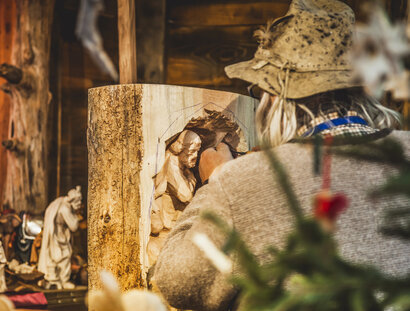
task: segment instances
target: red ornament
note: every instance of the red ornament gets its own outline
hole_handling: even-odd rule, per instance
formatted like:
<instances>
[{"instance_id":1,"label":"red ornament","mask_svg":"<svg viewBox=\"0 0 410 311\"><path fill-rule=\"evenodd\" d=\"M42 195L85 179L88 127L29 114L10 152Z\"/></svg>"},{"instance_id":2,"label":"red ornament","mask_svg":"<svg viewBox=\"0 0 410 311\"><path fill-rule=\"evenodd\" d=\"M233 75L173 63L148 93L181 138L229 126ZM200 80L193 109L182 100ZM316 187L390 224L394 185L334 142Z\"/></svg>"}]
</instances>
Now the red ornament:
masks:
<instances>
[{"instance_id":1,"label":"red ornament","mask_svg":"<svg viewBox=\"0 0 410 311\"><path fill-rule=\"evenodd\" d=\"M315 206L315 214L316 218L321 219L325 219L334 223L340 213L347 208L348 204L348 199L343 193L339 193L332 195L329 190L323 190L316 195L314 204Z\"/></svg>"},{"instance_id":2,"label":"red ornament","mask_svg":"<svg viewBox=\"0 0 410 311\"><path fill-rule=\"evenodd\" d=\"M348 200L346 196L342 193L332 194L330 190L331 172L331 155L329 149L333 139L330 135L325 138L325 143L326 149L323 157L322 180L322 188L320 192L315 196L314 201L314 212L315 216L319 221L322 225L325 230L330 231L334 231L334 224L336 220L340 213L346 209L348 205Z\"/></svg>"}]
</instances>

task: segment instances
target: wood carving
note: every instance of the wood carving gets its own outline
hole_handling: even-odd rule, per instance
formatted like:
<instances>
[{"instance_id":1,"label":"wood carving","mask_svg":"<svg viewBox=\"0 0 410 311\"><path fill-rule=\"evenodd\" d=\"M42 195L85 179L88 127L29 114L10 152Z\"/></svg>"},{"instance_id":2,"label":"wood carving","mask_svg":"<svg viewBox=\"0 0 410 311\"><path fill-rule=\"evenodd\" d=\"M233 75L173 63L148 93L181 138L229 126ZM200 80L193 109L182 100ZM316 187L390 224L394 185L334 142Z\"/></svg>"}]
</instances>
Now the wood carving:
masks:
<instances>
[{"instance_id":1,"label":"wood carving","mask_svg":"<svg viewBox=\"0 0 410 311\"><path fill-rule=\"evenodd\" d=\"M51 25L53 14L54 0L22 0L16 2L15 18L17 21L15 30L11 64L0 65L0 75L7 79L7 87L2 87L10 92L11 104L8 139L2 145L7 148L7 163L8 163L3 202L8 203L10 207L16 211L41 212L47 204L47 175L46 171L47 161L47 119L51 95L49 91L49 53L51 37Z\"/></svg>"},{"instance_id":2,"label":"wood carving","mask_svg":"<svg viewBox=\"0 0 410 311\"><path fill-rule=\"evenodd\" d=\"M197 134L189 130L184 130L178 137L169 147L165 154L165 161L160 172L154 178L155 189L154 196L154 201L151 214L151 234L150 241L148 245L148 253L150 264L154 264L167 234L177 219L180 213L192 199L197 182L196 178L191 170L196 164L199 151L201 147L201 139Z\"/></svg>"},{"instance_id":3,"label":"wood carving","mask_svg":"<svg viewBox=\"0 0 410 311\"><path fill-rule=\"evenodd\" d=\"M237 124L219 112L205 109L205 117L200 117L194 118L188 122L184 131L168 139L164 163L158 174L154 176L154 184L155 188L151 214L151 234L147 249L149 262L151 266L155 263L161 249L169 232L181 213L192 199L197 183L201 181L196 179L193 168L197 169L196 165L199 152L208 148L215 147L222 141L229 145L234 152L243 151L247 151L247 146L240 146L240 142L243 142L243 136Z\"/></svg>"},{"instance_id":4,"label":"wood carving","mask_svg":"<svg viewBox=\"0 0 410 311\"><path fill-rule=\"evenodd\" d=\"M46 288L70 289L74 288L74 284L69 281L71 273L71 257L72 253L71 238L71 232L77 231L79 220L76 212L80 209L82 196L80 187L78 185L76 188L69 191L67 196L60 197L53 201L46 209L44 220L43 234L38 264L38 270L44 274L45 284Z\"/></svg>"},{"instance_id":5,"label":"wood carving","mask_svg":"<svg viewBox=\"0 0 410 311\"><path fill-rule=\"evenodd\" d=\"M215 123L210 122L210 112L215 111L225 118L224 125L230 122L240 128L238 149L248 150L255 145L254 124L254 110L257 101L249 97L227 92L167 85L135 84L106 86L89 90L88 128L87 139L89 156L88 169L88 257L89 289L100 289L102 285L99 276L101 269L109 271L117 277L121 290L125 291L133 288L146 286L146 274L149 268L148 247L150 240L152 227L161 233L155 237L158 243L151 243L151 251L155 253L155 244L161 245L165 230L164 221L172 226L172 220L186 204L187 198L191 197L190 189L186 198L175 200L167 206L179 206L164 218L157 217L157 224L151 225L151 213L159 198L166 200L168 195L161 195L160 186L160 174L165 162L171 162L170 158L179 158L170 151L170 147L186 129L197 134L201 140L201 149L213 141L228 139L229 135L215 134L212 127ZM195 188L191 173L187 174L189 182L183 181L188 189ZM191 166L196 156L194 146L191 157L191 164L184 164L185 168ZM165 186L170 189L172 183L167 181ZM196 136L190 134L186 138L190 136L199 143ZM195 168L190 169L195 176ZM167 192L175 192L175 188Z\"/></svg>"}]
</instances>

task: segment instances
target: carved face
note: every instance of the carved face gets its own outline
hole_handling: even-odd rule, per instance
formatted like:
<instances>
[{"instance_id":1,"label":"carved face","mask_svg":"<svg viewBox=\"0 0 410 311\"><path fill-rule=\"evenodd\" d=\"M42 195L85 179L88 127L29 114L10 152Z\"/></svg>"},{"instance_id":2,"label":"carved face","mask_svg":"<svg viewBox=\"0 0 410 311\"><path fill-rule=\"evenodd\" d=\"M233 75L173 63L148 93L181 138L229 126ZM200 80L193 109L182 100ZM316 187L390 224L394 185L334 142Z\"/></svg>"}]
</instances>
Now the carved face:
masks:
<instances>
[{"instance_id":1,"label":"carved face","mask_svg":"<svg viewBox=\"0 0 410 311\"><path fill-rule=\"evenodd\" d=\"M179 156L181 161L183 165L189 168L191 168L195 166L200 148L201 146L201 140L199 136L198 136L193 140L191 141L189 145L185 146L183 150Z\"/></svg>"},{"instance_id":2,"label":"carved face","mask_svg":"<svg viewBox=\"0 0 410 311\"><path fill-rule=\"evenodd\" d=\"M194 167L196 163L198 155L198 151L200 150L201 144L201 139L198 134L192 131L188 130L184 130L179 136L177 140L169 147L169 151L174 154L178 156L179 162L181 164L185 167L190 168Z\"/></svg>"},{"instance_id":3,"label":"carved face","mask_svg":"<svg viewBox=\"0 0 410 311\"><path fill-rule=\"evenodd\" d=\"M73 209L73 210L77 211L76 210L80 209L81 205L81 197L78 197L72 201L71 204L71 205Z\"/></svg>"}]
</instances>

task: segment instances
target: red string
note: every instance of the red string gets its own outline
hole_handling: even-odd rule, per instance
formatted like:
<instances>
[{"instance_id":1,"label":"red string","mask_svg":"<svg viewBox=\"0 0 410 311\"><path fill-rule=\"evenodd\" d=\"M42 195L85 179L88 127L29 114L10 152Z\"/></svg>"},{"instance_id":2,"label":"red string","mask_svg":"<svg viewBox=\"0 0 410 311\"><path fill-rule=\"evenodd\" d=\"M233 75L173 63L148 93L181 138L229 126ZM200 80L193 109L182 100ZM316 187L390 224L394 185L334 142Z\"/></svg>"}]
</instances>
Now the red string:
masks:
<instances>
[{"instance_id":1,"label":"red string","mask_svg":"<svg viewBox=\"0 0 410 311\"><path fill-rule=\"evenodd\" d=\"M325 148L323 157L322 176L322 190L328 190L330 189L331 179L331 160L330 147L333 141L333 137L330 135L326 135L324 143L325 144Z\"/></svg>"}]
</instances>

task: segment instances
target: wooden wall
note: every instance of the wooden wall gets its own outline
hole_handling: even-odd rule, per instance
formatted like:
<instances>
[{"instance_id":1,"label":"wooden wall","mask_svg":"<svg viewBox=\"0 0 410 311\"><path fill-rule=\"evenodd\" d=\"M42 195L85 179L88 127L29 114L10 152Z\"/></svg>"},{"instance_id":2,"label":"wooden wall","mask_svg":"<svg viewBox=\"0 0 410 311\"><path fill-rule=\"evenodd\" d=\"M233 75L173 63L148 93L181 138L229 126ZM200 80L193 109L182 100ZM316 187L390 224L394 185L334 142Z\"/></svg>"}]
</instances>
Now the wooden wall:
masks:
<instances>
[{"instance_id":1,"label":"wooden wall","mask_svg":"<svg viewBox=\"0 0 410 311\"><path fill-rule=\"evenodd\" d=\"M286 0L270 1L223 1L211 0L207 1L177 0L168 0L167 5L166 62L166 83L173 84L191 85L246 93L247 84L241 81L228 79L224 73L224 67L232 63L252 58L258 43L252 38L253 32L268 20L285 14L290 2Z\"/></svg>"}]
</instances>

